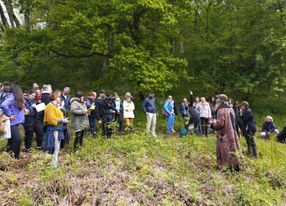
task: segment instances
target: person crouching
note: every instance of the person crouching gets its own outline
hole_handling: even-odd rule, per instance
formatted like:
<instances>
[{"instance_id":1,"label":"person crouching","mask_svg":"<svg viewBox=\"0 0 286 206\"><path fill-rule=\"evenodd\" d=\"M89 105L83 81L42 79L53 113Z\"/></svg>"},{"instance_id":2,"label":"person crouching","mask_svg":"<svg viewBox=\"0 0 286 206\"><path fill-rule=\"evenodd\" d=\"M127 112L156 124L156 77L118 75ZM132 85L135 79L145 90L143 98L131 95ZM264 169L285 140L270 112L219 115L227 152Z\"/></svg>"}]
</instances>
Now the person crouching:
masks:
<instances>
[{"instance_id":1,"label":"person crouching","mask_svg":"<svg viewBox=\"0 0 286 206\"><path fill-rule=\"evenodd\" d=\"M85 98L84 97L83 92L78 91L75 97L71 99L71 111L70 109L72 116L72 128L73 128L75 132L74 151L76 151L77 150L79 145L82 146L83 142L84 132L88 127L89 126L88 115L88 111L86 106L84 102Z\"/></svg>"},{"instance_id":2,"label":"person crouching","mask_svg":"<svg viewBox=\"0 0 286 206\"><path fill-rule=\"evenodd\" d=\"M261 138L265 139L269 139L269 138L272 133L275 134L276 137L279 133L278 129L276 127L275 123L273 122L273 118L271 116L267 116L265 119L265 121L262 127Z\"/></svg>"}]
</instances>

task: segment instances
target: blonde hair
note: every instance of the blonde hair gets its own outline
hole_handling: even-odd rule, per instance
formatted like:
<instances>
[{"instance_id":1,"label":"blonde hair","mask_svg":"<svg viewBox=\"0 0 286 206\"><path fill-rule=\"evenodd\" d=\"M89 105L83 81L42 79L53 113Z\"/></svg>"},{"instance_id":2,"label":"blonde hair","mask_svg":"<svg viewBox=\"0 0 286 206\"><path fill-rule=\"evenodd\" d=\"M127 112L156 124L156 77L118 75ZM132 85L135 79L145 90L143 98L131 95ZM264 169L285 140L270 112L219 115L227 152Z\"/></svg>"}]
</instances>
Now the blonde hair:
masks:
<instances>
[{"instance_id":1,"label":"blonde hair","mask_svg":"<svg viewBox=\"0 0 286 206\"><path fill-rule=\"evenodd\" d=\"M270 116L266 116L265 121L273 122L273 118Z\"/></svg>"}]
</instances>

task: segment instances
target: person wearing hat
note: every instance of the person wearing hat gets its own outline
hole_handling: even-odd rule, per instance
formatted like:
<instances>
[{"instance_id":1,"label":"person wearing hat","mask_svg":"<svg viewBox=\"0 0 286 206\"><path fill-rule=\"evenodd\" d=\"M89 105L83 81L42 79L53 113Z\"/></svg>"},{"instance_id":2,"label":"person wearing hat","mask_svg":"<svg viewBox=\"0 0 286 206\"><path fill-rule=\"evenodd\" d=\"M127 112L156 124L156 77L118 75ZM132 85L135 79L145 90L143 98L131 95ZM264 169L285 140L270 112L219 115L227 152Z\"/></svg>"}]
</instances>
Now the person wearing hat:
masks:
<instances>
[{"instance_id":1,"label":"person wearing hat","mask_svg":"<svg viewBox=\"0 0 286 206\"><path fill-rule=\"evenodd\" d=\"M241 112L242 130L243 136L245 136L247 145L248 153L251 156L256 158L257 156L256 144L255 141L254 136L256 132L256 128L253 111L252 111L248 102L247 101L243 101L242 103L241 101Z\"/></svg>"},{"instance_id":2,"label":"person wearing hat","mask_svg":"<svg viewBox=\"0 0 286 206\"><path fill-rule=\"evenodd\" d=\"M145 98L144 102L143 100L142 108L144 112L146 115L147 119L146 134L149 134L151 126L152 124L152 136L155 137L157 136L155 131L156 129L157 113L157 109L155 99L155 93L156 92L153 91L149 92L149 96Z\"/></svg>"},{"instance_id":3,"label":"person wearing hat","mask_svg":"<svg viewBox=\"0 0 286 206\"><path fill-rule=\"evenodd\" d=\"M130 92L127 92L125 95L125 100L123 102L123 116L125 123L126 127L131 128L129 129L133 129L133 120L135 117L134 113L135 107L135 106L132 100L132 96Z\"/></svg>"},{"instance_id":4,"label":"person wearing hat","mask_svg":"<svg viewBox=\"0 0 286 206\"><path fill-rule=\"evenodd\" d=\"M273 122L273 118L271 116L267 116L265 119L265 121L262 127L261 138L265 139L269 139L270 134L272 134L272 133L276 135L276 137L279 133L278 129L276 127L275 123Z\"/></svg>"},{"instance_id":5,"label":"person wearing hat","mask_svg":"<svg viewBox=\"0 0 286 206\"><path fill-rule=\"evenodd\" d=\"M87 107L84 102L85 98L84 97L83 92L78 91L75 97L71 99L71 105L70 109L72 116L72 128L74 129L75 133L74 149L75 151L77 150L79 145L82 146L83 142L84 132L89 126L88 115L88 111Z\"/></svg>"},{"instance_id":6,"label":"person wearing hat","mask_svg":"<svg viewBox=\"0 0 286 206\"><path fill-rule=\"evenodd\" d=\"M218 168L222 170L224 166L229 166L231 170L239 171L239 165L241 164L240 153L240 146L238 138L235 129L235 114L233 109L227 102L228 98L225 94L221 94L216 96L217 118L213 120L211 127L216 130L217 139L216 146L216 153Z\"/></svg>"}]
</instances>

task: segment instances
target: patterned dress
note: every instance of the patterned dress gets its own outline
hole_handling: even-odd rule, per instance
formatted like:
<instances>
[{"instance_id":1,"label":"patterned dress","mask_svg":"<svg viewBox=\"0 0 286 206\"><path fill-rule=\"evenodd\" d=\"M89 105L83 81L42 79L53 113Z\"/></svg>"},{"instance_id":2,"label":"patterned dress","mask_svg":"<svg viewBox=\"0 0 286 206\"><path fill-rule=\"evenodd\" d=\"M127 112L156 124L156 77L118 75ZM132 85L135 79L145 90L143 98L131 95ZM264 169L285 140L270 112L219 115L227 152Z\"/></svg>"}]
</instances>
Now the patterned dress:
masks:
<instances>
[{"instance_id":1,"label":"patterned dress","mask_svg":"<svg viewBox=\"0 0 286 206\"><path fill-rule=\"evenodd\" d=\"M217 110L217 120L213 125L214 129L216 129L217 139L216 149L217 163L220 168L224 166L225 165L238 165L241 163L240 158L240 147L238 138L235 129L235 115L234 111L230 106L225 103Z\"/></svg>"}]
</instances>

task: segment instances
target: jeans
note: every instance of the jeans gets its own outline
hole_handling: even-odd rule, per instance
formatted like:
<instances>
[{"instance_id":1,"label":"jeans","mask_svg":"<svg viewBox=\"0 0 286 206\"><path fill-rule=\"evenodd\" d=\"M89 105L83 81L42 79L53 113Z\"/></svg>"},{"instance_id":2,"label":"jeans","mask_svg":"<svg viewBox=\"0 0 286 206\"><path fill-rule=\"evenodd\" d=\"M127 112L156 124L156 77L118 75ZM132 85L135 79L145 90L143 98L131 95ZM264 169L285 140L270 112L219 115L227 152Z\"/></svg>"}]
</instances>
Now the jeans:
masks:
<instances>
[{"instance_id":1,"label":"jeans","mask_svg":"<svg viewBox=\"0 0 286 206\"><path fill-rule=\"evenodd\" d=\"M15 158L18 159L19 159L20 154L20 150L22 141L19 127L17 126L19 125L14 125L16 126L11 126L11 137L12 138L8 139L7 148L7 152L13 152Z\"/></svg>"},{"instance_id":2,"label":"jeans","mask_svg":"<svg viewBox=\"0 0 286 206\"><path fill-rule=\"evenodd\" d=\"M172 133L173 131L174 126L175 116L174 114L170 115L169 115L167 119L167 131L168 133Z\"/></svg>"},{"instance_id":3,"label":"jeans","mask_svg":"<svg viewBox=\"0 0 286 206\"><path fill-rule=\"evenodd\" d=\"M89 123L92 134L96 134L96 117L93 117L89 116Z\"/></svg>"},{"instance_id":4,"label":"jeans","mask_svg":"<svg viewBox=\"0 0 286 206\"><path fill-rule=\"evenodd\" d=\"M54 133L54 152L52 156L52 165L54 168L58 167L58 157L60 149L60 146L61 142L58 137L59 137L59 131L53 131Z\"/></svg>"},{"instance_id":5,"label":"jeans","mask_svg":"<svg viewBox=\"0 0 286 206\"><path fill-rule=\"evenodd\" d=\"M200 120L201 118L201 131L203 135L208 136L208 119L206 118L201 117Z\"/></svg>"},{"instance_id":6,"label":"jeans","mask_svg":"<svg viewBox=\"0 0 286 206\"><path fill-rule=\"evenodd\" d=\"M151 126L152 124L152 136L156 136L156 131L155 133L156 127L156 123L157 117L156 113L147 113L147 120L146 133L149 134Z\"/></svg>"}]
</instances>

